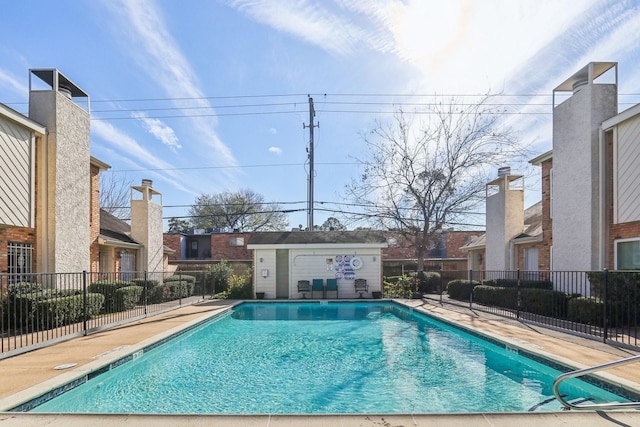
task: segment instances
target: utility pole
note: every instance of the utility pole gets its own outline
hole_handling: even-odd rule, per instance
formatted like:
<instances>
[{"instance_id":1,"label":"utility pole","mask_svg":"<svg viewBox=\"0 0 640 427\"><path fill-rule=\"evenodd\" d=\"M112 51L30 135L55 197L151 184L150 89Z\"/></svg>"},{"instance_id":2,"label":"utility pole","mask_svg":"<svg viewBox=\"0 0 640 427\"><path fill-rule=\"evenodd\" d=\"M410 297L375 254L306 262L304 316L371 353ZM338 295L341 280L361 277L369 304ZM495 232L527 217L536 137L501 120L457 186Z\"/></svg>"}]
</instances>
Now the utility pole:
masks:
<instances>
[{"instance_id":1,"label":"utility pole","mask_svg":"<svg viewBox=\"0 0 640 427\"><path fill-rule=\"evenodd\" d=\"M303 128L309 127L310 133L309 145L307 149L309 162L308 183L307 218L307 231L314 231L314 225L313 211L314 207L314 163L314 127L319 127L319 124L314 126L315 108L314 110L313 98L309 96L309 118L310 124L308 125L303 124Z\"/></svg>"}]
</instances>

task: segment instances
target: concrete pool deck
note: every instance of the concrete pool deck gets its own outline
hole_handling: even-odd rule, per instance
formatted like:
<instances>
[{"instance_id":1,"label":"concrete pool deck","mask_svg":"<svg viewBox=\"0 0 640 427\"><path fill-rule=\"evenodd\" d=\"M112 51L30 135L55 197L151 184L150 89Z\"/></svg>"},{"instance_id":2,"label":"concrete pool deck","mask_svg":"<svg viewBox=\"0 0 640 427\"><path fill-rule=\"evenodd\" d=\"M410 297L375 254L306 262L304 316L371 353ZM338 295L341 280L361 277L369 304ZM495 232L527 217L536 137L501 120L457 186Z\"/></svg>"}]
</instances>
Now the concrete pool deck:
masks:
<instances>
[{"instance_id":1,"label":"concrete pool deck","mask_svg":"<svg viewBox=\"0 0 640 427\"><path fill-rule=\"evenodd\" d=\"M114 425L133 426L145 425L158 426L299 426L404 426L540 426L558 425L586 427L607 425L618 426L640 426L640 411L595 413L588 412L564 411L555 413L532 413L401 415L326 415L294 416L272 415L230 416L203 415L41 414L0 412L0 426L110 426ZM74 378L96 370L110 361L118 359L182 329L198 323L229 308L233 301L211 301L186 307L87 336L73 339L0 361L0 411L6 410L66 383ZM603 343L492 315L449 304L441 305L434 300L404 300L405 305L488 335L514 346L552 358L559 362L580 368L613 361L638 354L633 351L614 347ZM640 390L640 371L639 366L630 365L620 368L612 369L601 375L605 379L633 390ZM67 364L77 364L63 371L53 368Z\"/></svg>"}]
</instances>

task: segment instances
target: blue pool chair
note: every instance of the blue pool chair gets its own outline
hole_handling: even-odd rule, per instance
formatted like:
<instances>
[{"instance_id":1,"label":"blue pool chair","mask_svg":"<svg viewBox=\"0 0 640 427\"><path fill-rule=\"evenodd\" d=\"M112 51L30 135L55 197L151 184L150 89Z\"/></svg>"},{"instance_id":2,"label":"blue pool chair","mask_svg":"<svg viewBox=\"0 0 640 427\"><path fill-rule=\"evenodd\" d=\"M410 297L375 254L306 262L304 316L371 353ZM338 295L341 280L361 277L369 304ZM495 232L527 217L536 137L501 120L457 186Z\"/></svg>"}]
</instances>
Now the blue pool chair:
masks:
<instances>
[{"instance_id":1,"label":"blue pool chair","mask_svg":"<svg viewBox=\"0 0 640 427\"><path fill-rule=\"evenodd\" d=\"M302 293L303 294L303 298L306 298L306 293L310 293L312 292L311 287L309 280L299 280L297 285L298 293Z\"/></svg>"},{"instance_id":2,"label":"blue pool chair","mask_svg":"<svg viewBox=\"0 0 640 427\"><path fill-rule=\"evenodd\" d=\"M322 296L323 299L324 297L324 279L313 279L312 284L311 296L313 299L314 292L321 292Z\"/></svg>"},{"instance_id":3,"label":"blue pool chair","mask_svg":"<svg viewBox=\"0 0 640 427\"><path fill-rule=\"evenodd\" d=\"M363 293L369 292L368 291L368 286L366 282L366 279L356 279L355 282L355 292L359 292L359 297L362 298Z\"/></svg>"},{"instance_id":4,"label":"blue pool chair","mask_svg":"<svg viewBox=\"0 0 640 427\"><path fill-rule=\"evenodd\" d=\"M336 299L338 299L339 298L338 293L337 279L333 278L330 278L326 280L325 294L325 297L328 297L327 293L330 291L335 291L336 295Z\"/></svg>"}]
</instances>

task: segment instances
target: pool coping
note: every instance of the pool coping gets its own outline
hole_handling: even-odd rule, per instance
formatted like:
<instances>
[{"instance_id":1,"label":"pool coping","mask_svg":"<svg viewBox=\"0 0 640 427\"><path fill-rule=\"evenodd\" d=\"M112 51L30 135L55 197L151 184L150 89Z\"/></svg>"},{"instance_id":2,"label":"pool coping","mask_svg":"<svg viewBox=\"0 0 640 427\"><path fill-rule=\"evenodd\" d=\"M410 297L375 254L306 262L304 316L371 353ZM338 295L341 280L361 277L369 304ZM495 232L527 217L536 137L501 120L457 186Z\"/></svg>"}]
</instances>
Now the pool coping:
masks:
<instances>
[{"instance_id":1,"label":"pool coping","mask_svg":"<svg viewBox=\"0 0 640 427\"><path fill-rule=\"evenodd\" d=\"M7 414L23 413L75 387L125 363L213 319L227 314L238 305L246 303L326 303L331 302L340 303L357 302L378 303L391 302L412 311L417 312L506 349L517 353L563 372L588 367L575 361L564 358L541 349L537 345L521 340L502 336L486 331L479 331L454 320L448 319L437 313L432 312L413 304L414 300L383 299L377 300L309 300L257 301L252 300L229 302L228 306L210 312L161 333L156 334L135 344L115 349L103 355L98 355L96 360L66 371L59 375L0 400L0 412ZM636 383L605 372L597 374L591 374L588 381L596 386L634 400L640 400L640 385ZM555 411L544 411L544 413L552 413Z\"/></svg>"}]
</instances>

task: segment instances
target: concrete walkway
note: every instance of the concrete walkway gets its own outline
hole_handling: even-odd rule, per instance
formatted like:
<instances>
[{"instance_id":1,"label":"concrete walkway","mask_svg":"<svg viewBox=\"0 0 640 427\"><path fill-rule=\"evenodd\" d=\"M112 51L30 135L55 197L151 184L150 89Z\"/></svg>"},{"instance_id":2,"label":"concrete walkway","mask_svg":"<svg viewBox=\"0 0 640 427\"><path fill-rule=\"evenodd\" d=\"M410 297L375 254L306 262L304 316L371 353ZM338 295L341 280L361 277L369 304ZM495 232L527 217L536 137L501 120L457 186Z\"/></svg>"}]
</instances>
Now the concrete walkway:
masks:
<instances>
[{"instance_id":1,"label":"concrete walkway","mask_svg":"<svg viewBox=\"0 0 640 427\"><path fill-rule=\"evenodd\" d=\"M428 426L567 426L586 427L607 425L616 426L640 426L640 411L599 413L566 411L556 413L397 415L320 415L298 416L270 415L240 416L179 415L39 414L0 412L0 426L125 426L266 426L270 427L289 426ZM213 301L182 308L130 324L65 342L0 361L0 411L5 411L57 387L75 378L96 370L110 361L118 359L180 330L194 325L230 307L234 303L227 301ZM486 334L516 347L532 351L565 364L579 368L617 360L637 353L598 342L542 328L448 304L443 306L431 300L409 300L403 302L413 308ZM640 391L640 370L638 366L631 365L602 373L601 377L632 390ZM61 371L53 368L68 364L76 365Z\"/></svg>"}]
</instances>

